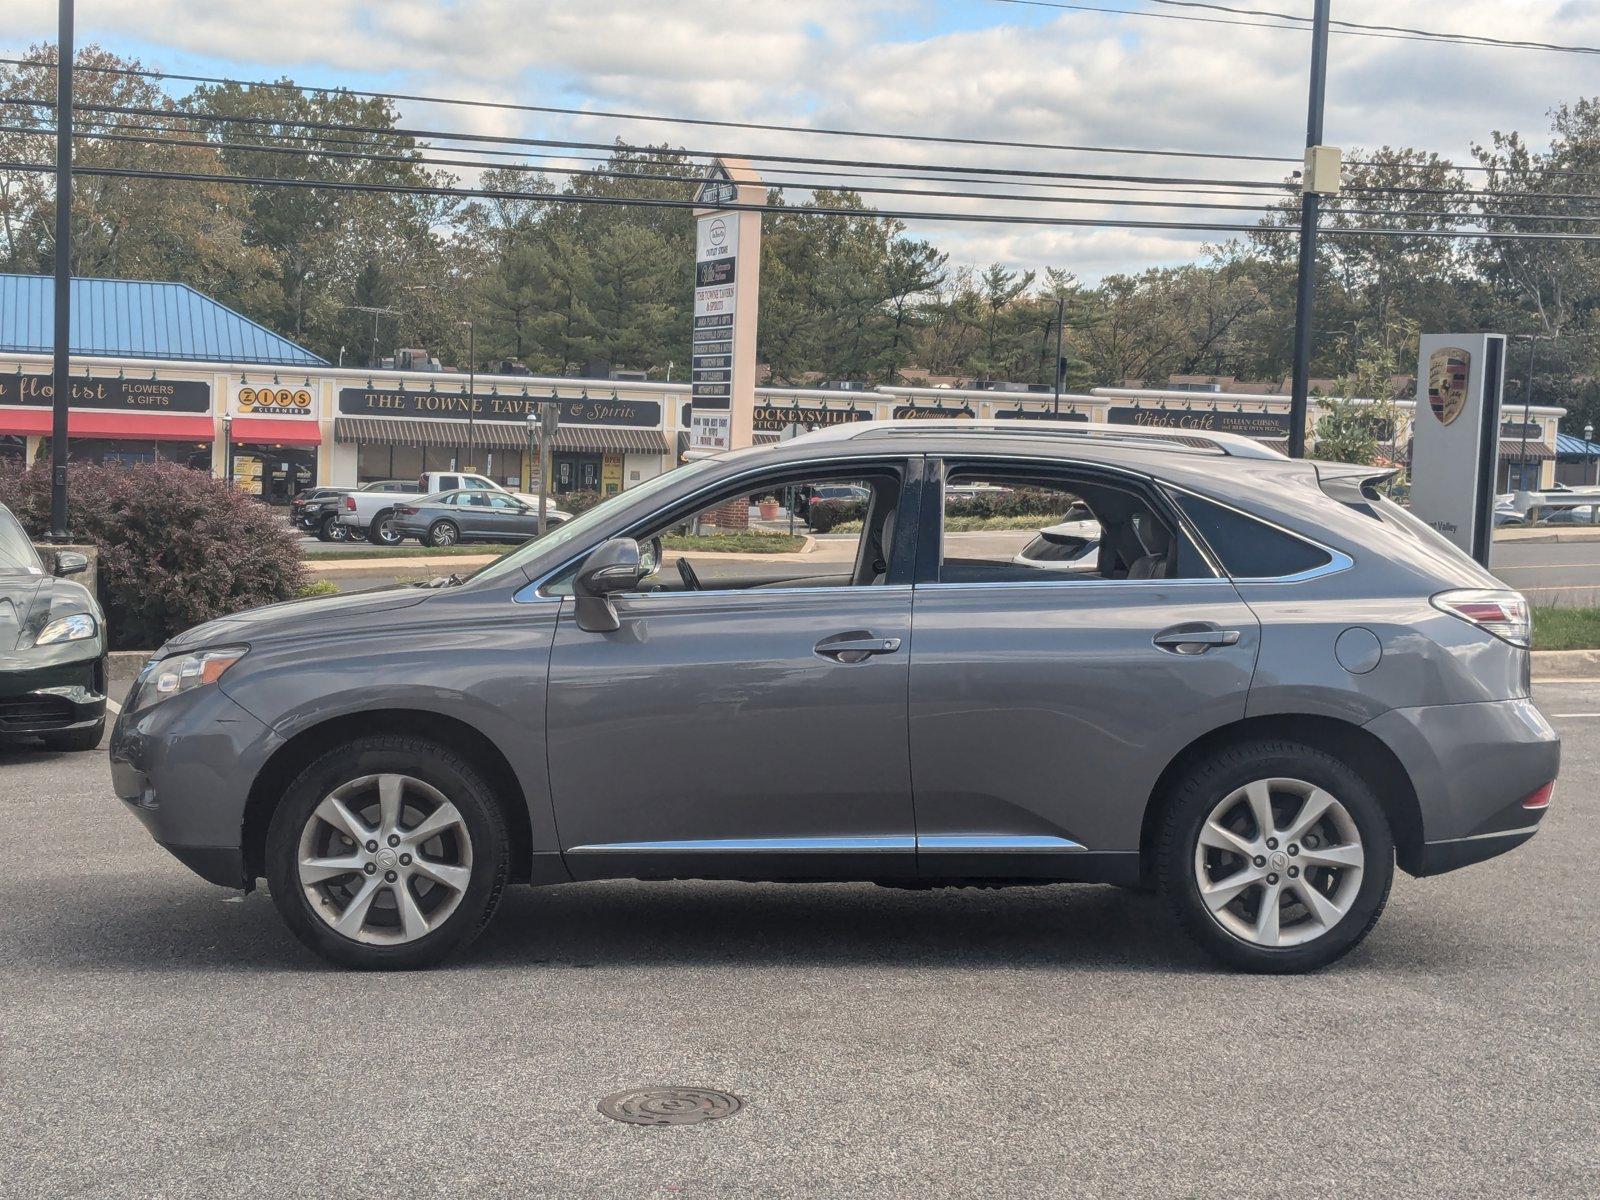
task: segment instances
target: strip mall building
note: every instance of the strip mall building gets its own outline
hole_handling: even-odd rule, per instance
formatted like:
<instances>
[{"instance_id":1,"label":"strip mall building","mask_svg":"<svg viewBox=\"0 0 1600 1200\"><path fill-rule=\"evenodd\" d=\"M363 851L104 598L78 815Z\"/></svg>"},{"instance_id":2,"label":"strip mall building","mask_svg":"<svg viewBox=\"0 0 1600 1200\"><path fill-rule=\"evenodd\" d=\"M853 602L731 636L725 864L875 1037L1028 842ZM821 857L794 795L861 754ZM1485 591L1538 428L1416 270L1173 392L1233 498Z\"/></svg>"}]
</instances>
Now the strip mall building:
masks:
<instances>
[{"instance_id":1,"label":"strip mall building","mask_svg":"<svg viewBox=\"0 0 1600 1200\"><path fill-rule=\"evenodd\" d=\"M530 410L554 399L562 417L552 448L553 490L623 490L676 465L688 442L690 384L475 374L442 373L341 369L182 284L82 279L73 287L73 406L68 423L73 460L103 462L178 461L225 477L230 456L238 485L272 503L285 503L295 492L313 485L345 486L472 466L510 486L531 487ZM886 418L1056 419L1240 433L1282 448L1288 435L1288 396L1108 388L1061 397L1059 416L1050 394L883 386L869 391L757 388L755 440L771 440L789 425L809 427ZM0 459L32 462L48 452L52 397L50 347L52 281L46 277L0 275ZM1501 433L1498 489L1553 485L1559 406L1508 407ZM1405 462L1413 402L1401 400L1393 428L1379 431L1395 462Z\"/></svg>"}]
</instances>

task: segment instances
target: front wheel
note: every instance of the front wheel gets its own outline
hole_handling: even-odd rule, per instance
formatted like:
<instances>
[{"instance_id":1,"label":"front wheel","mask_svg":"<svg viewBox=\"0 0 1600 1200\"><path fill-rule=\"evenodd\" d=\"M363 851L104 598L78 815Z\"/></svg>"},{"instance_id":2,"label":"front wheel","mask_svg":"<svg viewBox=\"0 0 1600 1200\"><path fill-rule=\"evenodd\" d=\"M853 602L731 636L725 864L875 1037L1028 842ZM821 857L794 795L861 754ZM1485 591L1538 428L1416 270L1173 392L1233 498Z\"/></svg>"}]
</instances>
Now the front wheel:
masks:
<instances>
[{"instance_id":1,"label":"front wheel","mask_svg":"<svg viewBox=\"0 0 1600 1200\"><path fill-rule=\"evenodd\" d=\"M421 738L373 734L332 749L309 765L288 788L269 825L265 866L274 904L292 931L313 951L340 965L362 969L411 969L431 966L474 939L491 918L507 878L509 844L504 815L491 789L466 761L450 748Z\"/></svg>"},{"instance_id":2,"label":"front wheel","mask_svg":"<svg viewBox=\"0 0 1600 1200\"><path fill-rule=\"evenodd\" d=\"M1362 941L1382 913L1393 878L1394 843L1382 806L1364 779L1343 761L1322 750L1297 743L1272 741L1230 747L1201 762L1179 786L1166 810L1158 849L1157 880L1182 925L1211 955L1234 967L1253 972L1292 973L1316 970L1340 958Z\"/></svg>"}]
</instances>

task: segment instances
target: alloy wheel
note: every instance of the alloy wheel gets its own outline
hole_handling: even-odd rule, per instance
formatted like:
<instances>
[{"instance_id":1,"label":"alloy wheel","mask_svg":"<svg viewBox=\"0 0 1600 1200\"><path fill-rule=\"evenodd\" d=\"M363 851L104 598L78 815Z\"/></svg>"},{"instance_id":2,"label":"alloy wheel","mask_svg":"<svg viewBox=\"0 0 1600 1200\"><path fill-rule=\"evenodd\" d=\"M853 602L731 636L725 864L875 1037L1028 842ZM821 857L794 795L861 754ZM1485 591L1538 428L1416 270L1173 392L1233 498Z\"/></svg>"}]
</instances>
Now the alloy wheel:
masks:
<instances>
[{"instance_id":1,"label":"alloy wheel","mask_svg":"<svg viewBox=\"0 0 1600 1200\"><path fill-rule=\"evenodd\" d=\"M454 525L447 521L438 523L432 531L432 542L435 547L447 547L456 543L456 530Z\"/></svg>"},{"instance_id":2,"label":"alloy wheel","mask_svg":"<svg viewBox=\"0 0 1600 1200\"><path fill-rule=\"evenodd\" d=\"M365 944L395 945L413 942L442 926L460 904L472 877L472 843L463 815L436 787L409 775L386 773L359 777L336 788L321 801L306 822L298 844L298 879L313 912L338 934Z\"/></svg>"},{"instance_id":3,"label":"alloy wheel","mask_svg":"<svg viewBox=\"0 0 1600 1200\"><path fill-rule=\"evenodd\" d=\"M1334 795L1308 782L1290 778L1265 778L1233 790L1213 808L1201 826L1194 853L1194 872L1203 906L1223 930L1248 943L1272 949L1302 945L1327 933L1347 915L1359 892L1366 857L1360 833L1348 810Z\"/></svg>"}]
</instances>

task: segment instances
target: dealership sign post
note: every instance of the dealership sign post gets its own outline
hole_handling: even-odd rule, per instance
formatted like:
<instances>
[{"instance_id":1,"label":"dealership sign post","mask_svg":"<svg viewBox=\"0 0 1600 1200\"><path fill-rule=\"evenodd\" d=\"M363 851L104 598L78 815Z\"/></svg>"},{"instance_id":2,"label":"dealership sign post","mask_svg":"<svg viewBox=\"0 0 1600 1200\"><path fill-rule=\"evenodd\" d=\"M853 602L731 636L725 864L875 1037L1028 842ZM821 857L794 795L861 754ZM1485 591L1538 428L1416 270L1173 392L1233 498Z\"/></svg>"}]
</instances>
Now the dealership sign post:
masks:
<instances>
[{"instance_id":1,"label":"dealership sign post","mask_svg":"<svg viewBox=\"0 0 1600 1200\"><path fill-rule=\"evenodd\" d=\"M1505 340L1501 334L1432 334L1421 337L1413 427L1411 505L1414 514L1482 564L1488 564L1492 525L1492 512L1499 443Z\"/></svg>"},{"instance_id":2,"label":"dealership sign post","mask_svg":"<svg viewBox=\"0 0 1600 1200\"><path fill-rule=\"evenodd\" d=\"M757 310L759 299L761 213L726 209L728 204L761 205L765 200L758 176L742 159L718 158L698 195L696 252L692 358L691 450L716 451L752 445L753 433Z\"/></svg>"}]
</instances>

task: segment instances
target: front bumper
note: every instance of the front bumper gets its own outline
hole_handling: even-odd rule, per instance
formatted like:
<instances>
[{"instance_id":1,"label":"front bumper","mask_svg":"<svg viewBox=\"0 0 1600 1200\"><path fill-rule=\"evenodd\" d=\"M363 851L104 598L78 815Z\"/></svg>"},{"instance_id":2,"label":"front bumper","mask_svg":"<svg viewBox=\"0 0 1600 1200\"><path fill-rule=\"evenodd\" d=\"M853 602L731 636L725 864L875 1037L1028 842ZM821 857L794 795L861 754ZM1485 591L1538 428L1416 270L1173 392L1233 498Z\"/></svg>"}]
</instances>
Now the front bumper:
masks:
<instances>
[{"instance_id":1,"label":"front bumper","mask_svg":"<svg viewBox=\"0 0 1600 1200\"><path fill-rule=\"evenodd\" d=\"M251 784L282 740L213 685L171 698L139 711L124 710L113 731L110 744L112 780L117 795L145 825L155 840L201 877L227 887L250 887L244 856L244 824Z\"/></svg>"},{"instance_id":2,"label":"front bumper","mask_svg":"<svg viewBox=\"0 0 1600 1200\"><path fill-rule=\"evenodd\" d=\"M1415 875L1437 874L1505 853L1533 836L1547 809L1523 809L1521 801L1558 776L1560 762L1560 738L1530 699L1431 706L1390 710L1365 726L1394 751L1411 780L1417 796L1421 827L1416 844L1402 848L1401 866Z\"/></svg>"},{"instance_id":3,"label":"front bumper","mask_svg":"<svg viewBox=\"0 0 1600 1200\"><path fill-rule=\"evenodd\" d=\"M93 657L38 666L24 665L28 660L9 655L0 660L0 736L29 736L75 732L92 727L105 718L105 652L97 649Z\"/></svg>"}]
</instances>

